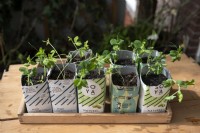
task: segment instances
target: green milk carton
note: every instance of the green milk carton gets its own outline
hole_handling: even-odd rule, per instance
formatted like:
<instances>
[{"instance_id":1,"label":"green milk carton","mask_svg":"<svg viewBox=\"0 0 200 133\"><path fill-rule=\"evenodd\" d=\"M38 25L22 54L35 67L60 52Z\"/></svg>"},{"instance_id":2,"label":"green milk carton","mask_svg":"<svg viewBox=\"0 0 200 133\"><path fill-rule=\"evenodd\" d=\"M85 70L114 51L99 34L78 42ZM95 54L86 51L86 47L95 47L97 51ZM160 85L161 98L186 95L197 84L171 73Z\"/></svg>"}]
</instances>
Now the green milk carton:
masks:
<instances>
[{"instance_id":1,"label":"green milk carton","mask_svg":"<svg viewBox=\"0 0 200 133\"><path fill-rule=\"evenodd\" d=\"M128 66L124 67L116 68L115 67L114 74L111 75L111 112L114 113L125 113L136 112L139 95L139 84L140 86L137 70L134 66ZM134 76L129 78L136 80L135 81L134 84L129 84L129 86L126 82L124 85L119 83L120 84L116 83L115 79L116 73L120 75L120 77L117 77L118 79L123 81L123 79L125 83L127 78L123 76L126 75L134 74ZM121 80L120 78L121 76ZM114 78L114 82L113 80Z\"/></svg>"}]
</instances>

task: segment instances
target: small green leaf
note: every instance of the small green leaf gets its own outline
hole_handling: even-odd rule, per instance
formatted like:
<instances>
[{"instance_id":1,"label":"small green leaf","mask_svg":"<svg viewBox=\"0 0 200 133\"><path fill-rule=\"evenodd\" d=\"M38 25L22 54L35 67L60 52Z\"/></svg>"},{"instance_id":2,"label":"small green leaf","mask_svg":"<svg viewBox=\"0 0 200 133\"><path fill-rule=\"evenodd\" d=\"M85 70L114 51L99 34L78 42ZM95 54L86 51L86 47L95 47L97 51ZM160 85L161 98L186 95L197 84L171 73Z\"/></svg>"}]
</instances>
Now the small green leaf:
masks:
<instances>
[{"instance_id":1,"label":"small green leaf","mask_svg":"<svg viewBox=\"0 0 200 133\"><path fill-rule=\"evenodd\" d=\"M176 82L172 79L168 79L162 82L164 83L161 83L165 86L163 87L172 87L175 83Z\"/></svg>"},{"instance_id":2,"label":"small green leaf","mask_svg":"<svg viewBox=\"0 0 200 133\"><path fill-rule=\"evenodd\" d=\"M166 97L165 99L169 101L174 99L175 98L177 97L173 95L170 96Z\"/></svg>"},{"instance_id":3,"label":"small green leaf","mask_svg":"<svg viewBox=\"0 0 200 133\"><path fill-rule=\"evenodd\" d=\"M76 46L81 46L83 44L80 42L76 42L76 44L75 42Z\"/></svg>"},{"instance_id":4,"label":"small green leaf","mask_svg":"<svg viewBox=\"0 0 200 133\"><path fill-rule=\"evenodd\" d=\"M115 45L117 42L117 40L115 39L111 39L110 42L111 45Z\"/></svg>"},{"instance_id":5,"label":"small green leaf","mask_svg":"<svg viewBox=\"0 0 200 133\"><path fill-rule=\"evenodd\" d=\"M77 35L74 39L75 44L78 40L79 38Z\"/></svg>"},{"instance_id":6,"label":"small green leaf","mask_svg":"<svg viewBox=\"0 0 200 133\"><path fill-rule=\"evenodd\" d=\"M141 48L142 44L142 42L138 40L135 40L133 43L134 47L137 48Z\"/></svg>"},{"instance_id":7,"label":"small green leaf","mask_svg":"<svg viewBox=\"0 0 200 133\"><path fill-rule=\"evenodd\" d=\"M78 78L74 80L74 85L79 89L83 88L81 87L86 87L87 85L87 81L82 79L82 80Z\"/></svg>"},{"instance_id":8,"label":"small green leaf","mask_svg":"<svg viewBox=\"0 0 200 133\"><path fill-rule=\"evenodd\" d=\"M190 85L194 85L194 81L195 82L193 78L191 81L187 81L177 80L177 84L181 87L187 88L189 84Z\"/></svg>"},{"instance_id":9,"label":"small green leaf","mask_svg":"<svg viewBox=\"0 0 200 133\"><path fill-rule=\"evenodd\" d=\"M179 90L177 93L178 97L178 101L181 102L183 98L183 95L181 91Z\"/></svg>"}]
</instances>

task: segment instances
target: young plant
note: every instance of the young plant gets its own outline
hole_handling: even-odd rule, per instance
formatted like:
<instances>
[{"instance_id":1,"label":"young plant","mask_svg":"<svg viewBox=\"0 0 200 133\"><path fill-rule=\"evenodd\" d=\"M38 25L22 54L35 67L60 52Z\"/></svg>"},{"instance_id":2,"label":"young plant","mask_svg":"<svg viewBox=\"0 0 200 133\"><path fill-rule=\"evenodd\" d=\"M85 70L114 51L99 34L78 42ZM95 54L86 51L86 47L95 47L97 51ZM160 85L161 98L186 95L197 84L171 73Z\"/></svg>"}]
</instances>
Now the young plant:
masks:
<instances>
[{"instance_id":1,"label":"young plant","mask_svg":"<svg viewBox=\"0 0 200 133\"><path fill-rule=\"evenodd\" d=\"M45 41L42 42L46 43L46 46L50 46L52 49L50 53L50 55L49 53L47 57L44 52L43 56L45 56L45 60L44 60L43 64L47 66L48 69L52 68L54 65L57 67L60 72L57 78L58 79L62 73L62 75L65 80L65 73L63 73L63 72L67 66L66 64L64 67L64 62L60 55L56 49L51 43L49 39L49 38ZM63 67L61 71L60 67L57 66L56 62L56 58L60 58L58 59L60 60Z\"/></svg>"},{"instance_id":2,"label":"young plant","mask_svg":"<svg viewBox=\"0 0 200 133\"><path fill-rule=\"evenodd\" d=\"M20 73L21 71L23 75L26 76L26 82L28 86L33 85L33 83L31 79L31 78L36 76L37 75L36 71L36 67L30 68L28 68L32 65L36 65L37 64L33 61L32 60L29 55L27 58L27 60L28 62L24 64L24 67L20 67L19 69Z\"/></svg>"},{"instance_id":3,"label":"young plant","mask_svg":"<svg viewBox=\"0 0 200 133\"><path fill-rule=\"evenodd\" d=\"M176 50L171 50L169 54L171 56L172 60L172 62L174 62L178 60L179 61L180 61L182 53L183 53L183 49L180 45L179 48Z\"/></svg>"},{"instance_id":4,"label":"young plant","mask_svg":"<svg viewBox=\"0 0 200 133\"><path fill-rule=\"evenodd\" d=\"M194 85L194 81L195 82L193 79L190 81L175 80L172 79L166 79L168 80L164 81L163 82L164 87L170 87L170 89L173 85L177 84L178 88L178 90L176 92L169 96L164 99L168 100L169 100L169 101L174 99L175 97L176 99L176 95L178 97L178 101L181 102L183 98L183 95L181 91L181 88L186 88L190 85Z\"/></svg>"},{"instance_id":5,"label":"young plant","mask_svg":"<svg viewBox=\"0 0 200 133\"><path fill-rule=\"evenodd\" d=\"M43 67L44 69L44 75L46 75L48 70L53 67L56 61L55 57L54 59L55 51L56 50L52 50L48 55L46 54L44 49L43 48L39 48L39 49L35 56L36 60L35 58L36 63L37 63Z\"/></svg>"},{"instance_id":6,"label":"young plant","mask_svg":"<svg viewBox=\"0 0 200 133\"><path fill-rule=\"evenodd\" d=\"M110 57L110 53L109 55L108 51L104 51L103 54L103 55L96 54L94 57L88 60L85 60L81 61L79 65L80 69L78 72L78 74L75 80L74 81L74 85L79 89L83 88L81 87L86 87L87 85L87 80L86 82L85 78L90 72L94 70L98 70L98 74L100 75L101 69L104 68L104 65L109 62Z\"/></svg>"},{"instance_id":7,"label":"young plant","mask_svg":"<svg viewBox=\"0 0 200 133\"><path fill-rule=\"evenodd\" d=\"M149 54L148 58L150 58L151 52L152 54L153 47L148 47L147 49L146 42L145 40L142 41L138 40L133 41L135 42L130 42L132 43L128 46L132 48L134 53L135 53L136 58L136 62L138 65L142 62L142 58L141 58L144 53Z\"/></svg>"},{"instance_id":8,"label":"young plant","mask_svg":"<svg viewBox=\"0 0 200 133\"><path fill-rule=\"evenodd\" d=\"M146 75L147 75L151 72L152 72L157 75L161 74L163 70L163 69L166 65L167 64L163 61L167 58L166 57L162 52L159 52L159 55L152 58L153 57L148 56L147 64L148 68L148 71Z\"/></svg>"},{"instance_id":9,"label":"young plant","mask_svg":"<svg viewBox=\"0 0 200 133\"><path fill-rule=\"evenodd\" d=\"M74 39L72 39L72 38L68 36L68 39L71 43L72 41L72 43L78 52L77 55L79 52L80 57L83 58L84 57L86 52L88 51L86 50L90 50L89 49L88 41L86 41L83 43L80 41L78 36L74 37ZM71 61L72 59L74 57L71 57Z\"/></svg>"},{"instance_id":10,"label":"young plant","mask_svg":"<svg viewBox=\"0 0 200 133\"><path fill-rule=\"evenodd\" d=\"M115 63L117 61L118 57L117 58L117 53L116 52L120 50L120 46L124 43L124 40L120 39L117 37L117 39L111 39L110 42L111 46L112 44L112 48L114 52L112 53L112 57Z\"/></svg>"}]
</instances>

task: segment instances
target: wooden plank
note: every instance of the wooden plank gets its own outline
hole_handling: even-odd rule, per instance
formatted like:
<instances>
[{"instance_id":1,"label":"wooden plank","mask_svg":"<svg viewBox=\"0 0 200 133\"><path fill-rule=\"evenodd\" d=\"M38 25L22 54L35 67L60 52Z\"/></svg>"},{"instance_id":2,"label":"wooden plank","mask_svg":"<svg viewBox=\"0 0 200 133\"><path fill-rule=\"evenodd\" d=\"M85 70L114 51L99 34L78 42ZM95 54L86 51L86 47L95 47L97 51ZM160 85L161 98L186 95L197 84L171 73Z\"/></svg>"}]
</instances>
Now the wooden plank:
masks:
<instances>
[{"instance_id":1,"label":"wooden plank","mask_svg":"<svg viewBox=\"0 0 200 133\"><path fill-rule=\"evenodd\" d=\"M128 113L124 114L112 113L102 113L96 114L88 113L79 114L81 113L26 113L25 110L25 104L23 100L22 101L19 108L18 115L20 123L72 123L80 124L87 123L93 123L91 124L98 123L145 123L170 123L172 115L172 111L171 110L170 105L168 105L167 110L167 112L163 113Z\"/></svg>"},{"instance_id":2,"label":"wooden plank","mask_svg":"<svg viewBox=\"0 0 200 133\"><path fill-rule=\"evenodd\" d=\"M102 133L170 133L168 132L177 133L199 133L200 129L200 127L197 123L197 125L191 123L177 124L127 124L44 124L21 124L16 120L7 122L9 121L2 122L3 130L1 133L47 133L45 132L52 133Z\"/></svg>"},{"instance_id":3,"label":"wooden plank","mask_svg":"<svg viewBox=\"0 0 200 133\"><path fill-rule=\"evenodd\" d=\"M19 68L17 64L16 70L6 72L3 74L3 78L0 82L0 108L1 106L0 113L0 119L3 120L17 118L17 110L19 106L19 105L22 95L20 80L20 73L17 69ZM12 69L15 68L14 66Z\"/></svg>"},{"instance_id":4,"label":"wooden plank","mask_svg":"<svg viewBox=\"0 0 200 133\"><path fill-rule=\"evenodd\" d=\"M170 132L179 133L177 132L186 133L198 133L200 130L200 112L199 114L200 106L200 100L194 100L190 101L185 101L181 103L182 104L176 102L172 103L171 104L172 108L173 116L172 120L170 124L44 124L20 124L18 120L6 121L1 122L2 126L2 132L0 133L27 133L25 132L34 133L45 133L43 132L53 133L57 132L62 133L70 132L71 133L75 132L80 133L106 133L110 132L119 133L125 132L124 133L138 133L160 132L158 133L165 132Z\"/></svg>"}]
</instances>

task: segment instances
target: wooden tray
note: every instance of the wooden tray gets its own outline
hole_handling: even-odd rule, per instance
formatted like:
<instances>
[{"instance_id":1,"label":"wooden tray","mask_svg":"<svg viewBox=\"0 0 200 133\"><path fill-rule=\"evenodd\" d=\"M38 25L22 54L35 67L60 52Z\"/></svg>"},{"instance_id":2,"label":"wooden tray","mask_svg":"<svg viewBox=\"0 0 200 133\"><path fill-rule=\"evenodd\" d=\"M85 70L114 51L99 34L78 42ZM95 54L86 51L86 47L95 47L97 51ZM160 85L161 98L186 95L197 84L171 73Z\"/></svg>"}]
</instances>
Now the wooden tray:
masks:
<instances>
[{"instance_id":1,"label":"wooden tray","mask_svg":"<svg viewBox=\"0 0 200 133\"><path fill-rule=\"evenodd\" d=\"M107 124L126 123L170 123L172 117L172 113L171 109L170 104L168 104L166 112L162 113L124 113L126 114L108 113L110 112L104 113L95 114L87 113L82 114L76 113L28 113L27 114L25 105L24 100L22 100L19 108L18 113L19 122L22 123L59 123L78 124L84 124L88 123L93 124L98 124L102 123Z\"/></svg>"}]
</instances>

